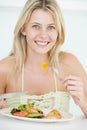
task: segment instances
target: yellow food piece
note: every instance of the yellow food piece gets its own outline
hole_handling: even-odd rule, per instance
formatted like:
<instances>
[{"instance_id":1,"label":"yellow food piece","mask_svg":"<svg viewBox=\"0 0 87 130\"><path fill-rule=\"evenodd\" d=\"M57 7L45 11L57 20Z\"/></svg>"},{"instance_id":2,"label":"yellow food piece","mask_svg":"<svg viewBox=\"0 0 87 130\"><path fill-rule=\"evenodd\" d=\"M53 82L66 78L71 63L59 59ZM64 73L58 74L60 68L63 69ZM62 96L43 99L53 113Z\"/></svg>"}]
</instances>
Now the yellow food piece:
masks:
<instances>
[{"instance_id":1,"label":"yellow food piece","mask_svg":"<svg viewBox=\"0 0 87 130\"><path fill-rule=\"evenodd\" d=\"M47 69L48 67L46 63L47 62L42 62L42 67L43 69Z\"/></svg>"},{"instance_id":2,"label":"yellow food piece","mask_svg":"<svg viewBox=\"0 0 87 130\"><path fill-rule=\"evenodd\" d=\"M61 113L57 110L55 109L53 109L53 110L49 112L45 118L48 119L61 119L62 117Z\"/></svg>"}]
</instances>

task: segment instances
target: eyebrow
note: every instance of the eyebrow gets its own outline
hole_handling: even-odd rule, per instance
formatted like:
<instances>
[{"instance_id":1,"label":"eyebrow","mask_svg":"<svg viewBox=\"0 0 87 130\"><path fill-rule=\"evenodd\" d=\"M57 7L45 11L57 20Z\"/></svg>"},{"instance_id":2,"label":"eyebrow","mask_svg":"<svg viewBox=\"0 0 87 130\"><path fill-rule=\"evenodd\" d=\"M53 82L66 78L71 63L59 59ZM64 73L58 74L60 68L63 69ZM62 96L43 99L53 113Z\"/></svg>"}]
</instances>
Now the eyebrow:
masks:
<instances>
[{"instance_id":1,"label":"eyebrow","mask_svg":"<svg viewBox=\"0 0 87 130\"><path fill-rule=\"evenodd\" d=\"M36 24L41 25L41 24L37 22L33 22L30 24ZM56 26L56 24L55 23L51 23L47 25L52 25Z\"/></svg>"}]
</instances>

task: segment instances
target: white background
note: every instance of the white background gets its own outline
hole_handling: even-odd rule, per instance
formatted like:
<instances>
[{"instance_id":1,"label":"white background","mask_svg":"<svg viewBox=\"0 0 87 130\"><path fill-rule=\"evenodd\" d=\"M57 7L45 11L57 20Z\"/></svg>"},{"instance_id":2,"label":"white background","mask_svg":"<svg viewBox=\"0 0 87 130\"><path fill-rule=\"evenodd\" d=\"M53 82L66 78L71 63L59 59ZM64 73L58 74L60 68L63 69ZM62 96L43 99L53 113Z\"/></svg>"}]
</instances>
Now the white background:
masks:
<instances>
[{"instance_id":1,"label":"white background","mask_svg":"<svg viewBox=\"0 0 87 130\"><path fill-rule=\"evenodd\" d=\"M58 1L61 8L62 9L65 21L66 29L66 38L65 43L62 49L70 52L77 56L77 57L87 72L87 0L56 0ZM13 31L17 20L20 14L22 8L26 0L0 0L0 59L1 59L8 55L9 52L12 46L13 38ZM71 109L73 112L80 113L80 111L78 107L76 107L74 103L72 104L71 102Z\"/></svg>"}]
</instances>

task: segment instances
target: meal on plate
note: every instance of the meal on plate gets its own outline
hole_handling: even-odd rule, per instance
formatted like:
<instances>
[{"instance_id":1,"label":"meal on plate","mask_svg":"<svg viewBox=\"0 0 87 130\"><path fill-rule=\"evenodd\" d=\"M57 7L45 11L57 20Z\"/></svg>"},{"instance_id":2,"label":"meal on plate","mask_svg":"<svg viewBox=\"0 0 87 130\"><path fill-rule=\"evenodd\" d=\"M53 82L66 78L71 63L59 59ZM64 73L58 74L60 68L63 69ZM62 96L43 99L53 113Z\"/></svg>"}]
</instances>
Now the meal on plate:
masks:
<instances>
[{"instance_id":1,"label":"meal on plate","mask_svg":"<svg viewBox=\"0 0 87 130\"><path fill-rule=\"evenodd\" d=\"M23 117L30 118L39 118L52 119L58 119L62 118L62 115L58 110L54 109L51 111L46 115L45 115L43 111L37 108L34 108L33 104L23 104L19 105L17 108L13 108L11 111L11 114L15 116Z\"/></svg>"}]
</instances>

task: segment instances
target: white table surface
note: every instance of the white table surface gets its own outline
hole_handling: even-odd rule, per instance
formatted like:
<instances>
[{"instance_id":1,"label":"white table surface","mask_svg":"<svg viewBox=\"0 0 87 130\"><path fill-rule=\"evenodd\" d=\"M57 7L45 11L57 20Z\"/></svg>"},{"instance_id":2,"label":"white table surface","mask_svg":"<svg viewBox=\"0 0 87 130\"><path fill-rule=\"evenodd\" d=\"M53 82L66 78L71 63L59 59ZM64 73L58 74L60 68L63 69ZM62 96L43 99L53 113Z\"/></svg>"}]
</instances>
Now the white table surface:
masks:
<instances>
[{"instance_id":1,"label":"white table surface","mask_svg":"<svg viewBox=\"0 0 87 130\"><path fill-rule=\"evenodd\" d=\"M20 120L9 117L7 117L0 115L0 130L84 130L82 129L86 130L87 128L87 119L82 116L75 116L74 120L69 121L65 122L48 123L32 122L27 121L23 120Z\"/></svg>"}]
</instances>

